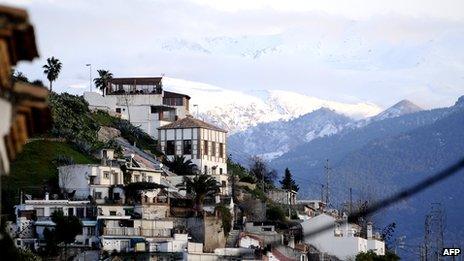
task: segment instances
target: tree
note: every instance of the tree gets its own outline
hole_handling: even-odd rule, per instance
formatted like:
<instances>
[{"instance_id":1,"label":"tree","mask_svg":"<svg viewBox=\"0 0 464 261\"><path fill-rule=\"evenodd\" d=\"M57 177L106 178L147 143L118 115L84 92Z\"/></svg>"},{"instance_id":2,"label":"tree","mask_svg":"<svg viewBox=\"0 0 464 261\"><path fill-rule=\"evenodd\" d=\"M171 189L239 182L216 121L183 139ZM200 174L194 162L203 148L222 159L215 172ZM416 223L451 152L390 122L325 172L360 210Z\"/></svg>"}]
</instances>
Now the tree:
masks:
<instances>
[{"instance_id":1,"label":"tree","mask_svg":"<svg viewBox=\"0 0 464 261\"><path fill-rule=\"evenodd\" d=\"M282 189L298 191L299 189L299 188L295 181L292 177L292 175L289 169L287 168L286 167L285 172L283 179L280 182Z\"/></svg>"},{"instance_id":2,"label":"tree","mask_svg":"<svg viewBox=\"0 0 464 261\"><path fill-rule=\"evenodd\" d=\"M176 154L172 160L164 159L163 162L170 170L171 171L178 175L194 175L197 167L190 159L186 160L187 159L183 156L177 156Z\"/></svg>"},{"instance_id":3,"label":"tree","mask_svg":"<svg viewBox=\"0 0 464 261\"><path fill-rule=\"evenodd\" d=\"M386 255L377 255L374 251L370 250L366 252L360 252L360 253L356 255L356 261L396 261L401 259L395 254L391 252L388 251L384 254Z\"/></svg>"},{"instance_id":4,"label":"tree","mask_svg":"<svg viewBox=\"0 0 464 261\"><path fill-rule=\"evenodd\" d=\"M42 80L37 79L33 81L32 80L31 84L36 86L45 87L44 82L43 84Z\"/></svg>"},{"instance_id":5,"label":"tree","mask_svg":"<svg viewBox=\"0 0 464 261\"><path fill-rule=\"evenodd\" d=\"M57 243L64 243L65 247L65 255L67 255L67 245L74 242L77 235L82 233L82 224L78 217L72 216L64 216L62 211L55 211L52 215L52 220L55 224L55 228L53 232Z\"/></svg>"},{"instance_id":6,"label":"tree","mask_svg":"<svg viewBox=\"0 0 464 261\"><path fill-rule=\"evenodd\" d=\"M56 58L52 56L53 57L48 58L47 60L47 64L43 65L44 73L49 81L50 93L52 90L52 82L56 80L62 68L62 63Z\"/></svg>"},{"instance_id":7,"label":"tree","mask_svg":"<svg viewBox=\"0 0 464 261\"><path fill-rule=\"evenodd\" d=\"M219 192L220 186L218 182L212 177L203 173L192 178L184 177L184 181L182 185L185 187L180 189L186 189L188 195L192 195L194 203L194 209L198 216L198 211L202 211L205 198L209 196L215 196Z\"/></svg>"},{"instance_id":8,"label":"tree","mask_svg":"<svg viewBox=\"0 0 464 261\"><path fill-rule=\"evenodd\" d=\"M382 230L381 235L382 238L385 242L386 249L391 249L393 246L393 241L394 243L393 237L395 232L396 224L397 223L393 222L389 224Z\"/></svg>"},{"instance_id":9,"label":"tree","mask_svg":"<svg viewBox=\"0 0 464 261\"><path fill-rule=\"evenodd\" d=\"M113 74L107 70L97 70L99 77L94 79L95 86L102 91L103 95L105 95L105 90L107 86L109 79L110 81L113 77Z\"/></svg>"},{"instance_id":10,"label":"tree","mask_svg":"<svg viewBox=\"0 0 464 261\"><path fill-rule=\"evenodd\" d=\"M19 71L12 70L11 73L12 81L15 82L23 82L28 83L29 81L26 75Z\"/></svg>"},{"instance_id":11,"label":"tree","mask_svg":"<svg viewBox=\"0 0 464 261\"><path fill-rule=\"evenodd\" d=\"M251 158L250 170L249 173L256 178L257 182L265 181L263 182L266 184L272 186L274 182L277 177L277 172L274 170L269 170L269 169L266 163L262 158L255 156Z\"/></svg>"}]
</instances>

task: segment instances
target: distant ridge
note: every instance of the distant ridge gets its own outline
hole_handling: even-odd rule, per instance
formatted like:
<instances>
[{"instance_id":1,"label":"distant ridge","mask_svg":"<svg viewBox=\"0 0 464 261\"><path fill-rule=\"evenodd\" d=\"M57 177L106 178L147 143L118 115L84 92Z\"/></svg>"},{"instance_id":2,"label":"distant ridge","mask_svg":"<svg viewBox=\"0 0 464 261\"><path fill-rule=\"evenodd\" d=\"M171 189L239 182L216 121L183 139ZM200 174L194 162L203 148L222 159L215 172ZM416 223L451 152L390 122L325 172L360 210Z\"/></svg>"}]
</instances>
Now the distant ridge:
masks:
<instances>
[{"instance_id":1,"label":"distant ridge","mask_svg":"<svg viewBox=\"0 0 464 261\"><path fill-rule=\"evenodd\" d=\"M393 118L412 113L422 111L423 109L417 105L406 99L404 99L399 102L385 110L377 115L372 117L371 120L378 121L376 120L381 120L389 118Z\"/></svg>"}]
</instances>

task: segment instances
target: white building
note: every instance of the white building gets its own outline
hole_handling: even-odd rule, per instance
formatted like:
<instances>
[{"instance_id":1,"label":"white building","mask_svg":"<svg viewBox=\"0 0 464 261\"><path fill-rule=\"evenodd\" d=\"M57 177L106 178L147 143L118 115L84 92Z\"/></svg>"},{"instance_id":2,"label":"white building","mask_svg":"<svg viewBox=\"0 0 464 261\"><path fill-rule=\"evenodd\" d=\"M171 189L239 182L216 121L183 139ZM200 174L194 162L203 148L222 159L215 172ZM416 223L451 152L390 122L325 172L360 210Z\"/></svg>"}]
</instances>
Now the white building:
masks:
<instances>
[{"instance_id":1,"label":"white building","mask_svg":"<svg viewBox=\"0 0 464 261\"><path fill-rule=\"evenodd\" d=\"M94 92L84 92L84 98L89 104L90 109L104 110L113 115L129 120L134 126L138 126L144 131L157 140L157 128L185 117L189 114L189 103L190 97L186 95L163 90L162 77L148 77L146 78L114 78L109 81L104 96Z\"/></svg>"},{"instance_id":2,"label":"white building","mask_svg":"<svg viewBox=\"0 0 464 261\"><path fill-rule=\"evenodd\" d=\"M119 167L109 166L105 166L94 164L76 164L72 165L62 166L58 168L59 174L59 184L60 188L69 193L75 191L74 198L87 199L90 195L98 203L104 203L106 199L118 197L122 195L109 195L111 186L123 185L123 173Z\"/></svg>"},{"instance_id":3,"label":"white building","mask_svg":"<svg viewBox=\"0 0 464 261\"><path fill-rule=\"evenodd\" d=\"M55 224L51 219L52 214L56 211L62 211L65 216L76 216L81 220L83 227L82 234L77 235L75 241L75 245L80 245L91 246L98 241L96 230L95 211L89 201L55 200L49 198L47 193L44 200L27 200L22 204L15 206L15 212L17 217L17 221L16 223L19 228L26 229L25 224L26 225L35 232L39 241L44 239L43 233L45 228L54 229ZM28 240L28 236L24 236L25 240ZM18 241L16 245L21 245ZM22 240L20 238L15 241Z\"/></svg>"},{"instance_id":4,"label":"white building","mask_svg":"<svg viewBox=\"0 0 464 261\"><path fill-rule=\"evenodd\" d=\"M227 131L213 125L189 116L159 128L159 144L160 150L164 152L168 159L171 160L176 156L184 156L186 160L191 160L198 168L198 170L205 174L212 175L222 186L221 192L224 194L229 194L227 170Z\"/></svg>"},{"instance_id":5,"label":"white building","mask_svg":"<svg viewBox=\"0 0 464 261\"><path fill-rule=\"evenodd\" d=\"M368 228L367 239L357 236L360 231L359 226L345 222L347 220L338 220L334 217L326 214L320 214L301 223L305 237L305 243L310 244L320 251L328 254L333 255L342 260L346 260L350 258L354 258L358 253L373 250L377 255L385 255L385 243L379 239L372 237L372 227Z\"/></svg>"}]
</instances>

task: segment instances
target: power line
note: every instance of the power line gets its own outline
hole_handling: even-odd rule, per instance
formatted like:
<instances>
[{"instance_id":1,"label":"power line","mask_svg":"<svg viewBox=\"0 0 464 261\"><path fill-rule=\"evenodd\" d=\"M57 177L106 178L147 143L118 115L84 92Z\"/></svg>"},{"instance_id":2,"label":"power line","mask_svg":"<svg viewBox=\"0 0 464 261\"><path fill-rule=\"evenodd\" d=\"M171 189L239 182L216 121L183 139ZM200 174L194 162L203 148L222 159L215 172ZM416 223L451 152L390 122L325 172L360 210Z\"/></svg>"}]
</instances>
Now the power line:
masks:
<instances>
[{"instance_id":1,"label":"power line","mask_svg":"<svg viewBox=\"0 0 464 261\"><path fill-rule=\"evenodd\" d=\"M382 209L387 208L400 201L413 196L442 181L450 177L458 172L464 168L464 158L463 158L454 164L443 170L419 182L414 185L404 189L382 200L380 200L369 206L363 210L350 214L346 222L351 223L355 222L361 217L367 216ZM327 230L333 229L333 224L328 224L310 232L310 233L303 234L304 237L308 237L316 235Z\"/></svg>"}]
</instances>

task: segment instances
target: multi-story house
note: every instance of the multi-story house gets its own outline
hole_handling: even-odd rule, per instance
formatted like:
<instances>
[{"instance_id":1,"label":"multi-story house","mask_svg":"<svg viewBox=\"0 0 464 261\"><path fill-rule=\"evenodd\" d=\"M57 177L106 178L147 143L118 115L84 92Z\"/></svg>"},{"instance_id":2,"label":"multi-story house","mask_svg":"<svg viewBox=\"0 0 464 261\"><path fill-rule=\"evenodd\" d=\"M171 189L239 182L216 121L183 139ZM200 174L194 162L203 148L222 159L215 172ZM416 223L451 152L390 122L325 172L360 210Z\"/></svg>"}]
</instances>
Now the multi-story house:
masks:
<instances>
[{"instance_id":1,"label":"multi-story house","mask_svg":"<svg viewBox=\"0 0 464 261\"><path fill-rule=\"evenodd\" d=\"M160 150L165 153L166 157L171 160L176 156L183 156L187 160L191 160L197 167L199 172L213 176L222 185L221 194L229 194L227 170L227 131L213 125L189 116L158 128L159 146Z\"/></svg>"},{"instance_id":2,"label":"multi-story house","mask_svg":"<svg viewBox=\"0 0 464 261\"><path fill-rule=\"evenodd\" d=\"M111 114L128 120L135 126L139 127L154 138L158 138L158 133L157 128L183 118L189 115L189 104L190 96L178 93L166 91L163 88L162 77L140 77L136 78L112 78L104 90L104 96L94 92L84 92L84 98L89 104L89 108L107 111Z\"/></svg>"},{"instance_id":3,"label":"multi-story house","mask_svg":"<svg viewBox=\"0 0 464 261\"><path fill-rule=\"evenodd\" d=\"M44 238L44 229L53 229L55 224L52 220L52 216L55 211L61 211L66 216L76 216L81 220L83 228L82 233L76 236L74 245L89 246L96 245L98 241L96 230L97 221L96 220L96 212L94 206L87 200L50 199L49 194L46 193L45 198L37 200L27 200L22 204L15 206L15 212L17 217L15 226L10 226L16 228L16 231L10 231L18 246L30 245L32 241L42 242Z\"/></svg>"},{"instance_id":4,"label":"multi-story house","mask_svg":"<svg viewBox=\"0 0 464 261\"><path fill-rule=\"evenodd\" d=\"M360 237L360 232L361 228L358 225L349 223L346 215L341 218L323 213L302 222L301 225L303 234L305 235L304 242L313 246L321 252L326 254L333 255L342 260L353 259L359 252L366 252L370 250L374 251L378 255L385 255L385 242L381 240L379 235L374 235L372 228L372 224L368 224L366 229L367 233L367 238Z\"/></svg>"},{"instance_id":5,"label":"multi-story house","mask_svg":"<svg viewBox=\"0 0 464 261\"><path fill-rule=\"evenodd\" d=\"M94 199L96 203L104 203L105 199L117 197L119 195L110 195L113 187L124 184L123 174L119 166L91 164L76 164L74 165L70 165L58 167L59 175L59 185L61 189L68 193L74 193L74 198L86 199L90 196ZM112 192L115 193L119 193L121 196L121 192Z\"/></svg>"}]
</instances>

